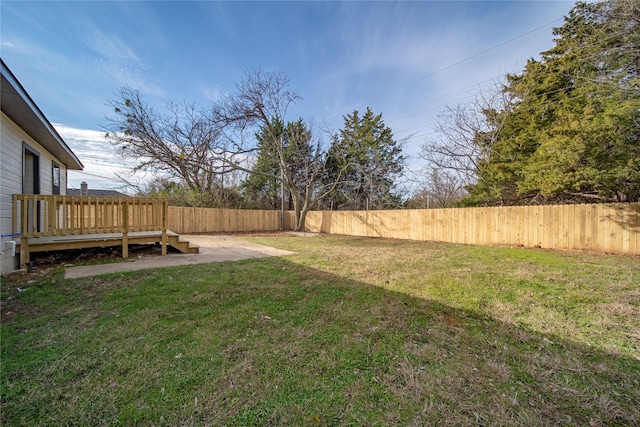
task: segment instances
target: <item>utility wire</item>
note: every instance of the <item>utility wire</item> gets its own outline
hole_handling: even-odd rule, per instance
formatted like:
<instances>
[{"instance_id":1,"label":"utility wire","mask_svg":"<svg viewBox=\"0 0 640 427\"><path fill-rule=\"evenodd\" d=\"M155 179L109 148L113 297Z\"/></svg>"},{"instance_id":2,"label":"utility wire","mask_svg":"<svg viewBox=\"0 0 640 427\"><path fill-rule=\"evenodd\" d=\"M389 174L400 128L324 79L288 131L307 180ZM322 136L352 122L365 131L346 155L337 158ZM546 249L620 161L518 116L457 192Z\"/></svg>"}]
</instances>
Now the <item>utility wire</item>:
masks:
<instances>
[{"instance_id":1,"label":"utility wire","mask_svg":"<svg viewBox=\"0 0 640 427\"><path fill-rule=\"evenodd\" d=\"M413 115L433 110L435 108L441 108L445 106L458 103L473 96L470 94L460 98L448 101L446 103L435 106L432 106L422 110L402 115L397 117L400 112L392 113L390 118L386 117L389 122L391 122L404 119ZM612 39L631 34L629 31L622 31L610 35L606 38L582 45L577 48L571 50L571 53L574 54L586 49L599 45ZM467 90L473 87L478 87L495 79L494 77L483 81L449 93L431 99L418 104L414 104L411 108L429 103L433 100L447 96L458 92ZM413 82L416 82L459 64L468 60L476 57L497 47L508 43L509 41L507 41L472 56L468 58L445 67ZM549 23L509 40L514 40L546 26L551 23Z\"/></svg>"},{"instance_id":2,"label":"utility wire","mask_svg":"<svg viewBox=\"0 0 640 427\"><path fill-rule=\"evenodd\" d=\"M410 85L416 83L439 73L445 71L465 62L480 56L523 37L564 19L564 17L558 18L526 32L479 52L461 60L430 73L424 76L406 83L406 85ZM488 82L494 78L491 78L473 85L471 87ZM338 113L336 113L324 118L326 119L334 117L338 115ZM357 107L364 106L360 104L356 104L351 109L357 109ZM430 102L425 100L423 103L415 104L415 106L421 105ZM467 89L463 88L451 93L455 93ZM438 96L440 97L448 96L448 94ZM396 112L391 114L397 114Z\"/></svg>"},{"instance_id":3,"label":"utility wire","mask_svg":"<svg viewBox=\"0 0 640 427\"><path fill-rule=\"evenodd\" d=\"M550 25L554 23L564 19L564 18L559 18L542 25L526 32L507 40L482 51L435 71L408 83L412 84L425 79L441 72L445 71L465 62L487 53L491 51L514 41L539 30L545 28Z\"/></svg>"},{"instance_id":4,"label":"utility wire","mask_svg":"<svg viewBox=\"0 0 640 427\"><path fill-rule=\"evenodd\" d=\"M410 116L445 107L448 105L454 105L474 96L470 94L454 100L447 101L446 103L432 106L424 109L397 117L397 113L391 115L392 119L388 120L390 122L401 120ZM613 39L630 34L627 30L621 32L615 33L606 38L582 45L577 48L571 50L571 54L596 46ZM534 98L541 97L565 90L577 89L586 85L582 84L574 84L557 89L534 95ZM427 124L397 131L399 133L434 125L431 122ZM494 79L488 79L477 84L449 93L449 94L456 93L488 82ZM411 136L407 141L437 133L438 132L430 132L426 134ZM444 68L441 71L450 68L466 60L463 60ZM424 103L416 104L414 106L422 105L431 101L426 101ZM447 96L447 94L432 99L436 99ZM467 59L470 59L481 54L477 54ZM494 49L489 47L485 52ZM532 30L524 34L527 34L536 30ZM439 71L438 70L430 75L436 74ZM571 95L566 99L573 99ZM551 102L542 105L551 105ZM506 41L497 46L507 43ZM514 39L521 37L522 35L515 38Z\"/></svg>"}]
</instances>

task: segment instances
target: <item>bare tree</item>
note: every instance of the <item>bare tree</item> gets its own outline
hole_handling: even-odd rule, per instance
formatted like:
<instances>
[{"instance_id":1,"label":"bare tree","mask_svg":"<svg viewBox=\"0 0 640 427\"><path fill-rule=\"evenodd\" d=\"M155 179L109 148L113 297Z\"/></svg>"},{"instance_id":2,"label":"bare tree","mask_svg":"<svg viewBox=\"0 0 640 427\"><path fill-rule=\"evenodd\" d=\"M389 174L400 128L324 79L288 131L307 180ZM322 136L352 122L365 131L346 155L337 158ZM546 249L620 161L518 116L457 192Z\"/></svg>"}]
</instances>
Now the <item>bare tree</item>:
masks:
<instances>
[{"instance_id":1,"label":"bare tree","mask_svg":"<svg viewBox=\"0 0 640 427\"><path fill-rule=\"evenodd\" d=\"M133 164L131 172L150 171L165 177L176 178L186 185L188 189L201 193L210 193L220 185L220 173L224 171L215 165L221 166L214 153L219 147L221 130L212 125L206 112L197 111L195 107L186 103L180 105L169 103L165 113L160 113L144 101L140 91L129 88L121 88L117 94L116 100L110 101L116 115L108 117L104 127L107 139L115 146L119 154Z\"/></svg>"},{"instance_id":2,"label":"bare tree","mask_svg":"<svg viewBox=\"0 0 640 427\"><path fill-rule=\"evenodd\" d=\"M503 112L509 108L510 103L507 95L502 91L502 83L494 82L494 87L487 90L478 90L470 100L446 107L445 111L439 115L435 128L440 137L427 141L422 145L420 157L428 162L429 170L434 169L445 171L440 174L452 178L455 174L456 180L465 185L476 183L477 173L481 164L490 160L493 145L497 142L500 130L505 116Z\"/></svg>"},{"instance_id":3,"label":"bare tree","mask_svg":"<svg viewBox=\"0 0 640 427\"><path fill-rule=\"evenodd\" d=\"M420 209L431 208L446 208L455 207L467 194L463 183L457 174L447 170L432 168L430 171L425 173L418 188L414 193L407 203L407 207Z\"/></svg>"},{"instance_id":4,"label":"bare tree","mask_svg":"<svg viewBox=\"0 0 640 427\"><path fill-rule=\"evenodd\" d=\"M295 217L294 229L298 231L303 230L307 213L334 189L342 177L342 172L331 183L322 182L326 167L326 151L319 140L311 144L305 143L311 138L304 126L290 126L285 133L275 127L276 122L285 123L285 116L289 106L301 98L297 93L288 89L290 80L282 73L258 70L247 74L244 79L236 85L236 92L227 96L214 107L212 117L216 126L224 130L224 137L228 142L228 149L237 154L253 154L257 148L253 140L247 143L246 132L256 133L260 131L267 136L268 151L275 153L280 170L276 173L265 171L255 171L237 162L232 158L225 159L224 165L227 170L241 170L251 173L255 173L275 179L288 189L291 196Z\"/></svg>"},{"instance_id":5,"label":"bare tree","mask_svg":"<svg viewBox=\"0 0 640 427\"><path fill-rule=\"evenodd\" d=\"M310 137L300 128L293 127L286 134L278 133L273 124L280 120L283 124L288 107L301 97L289 88L289 79L282 73L258 70L248 73L236 86L236 91L224 98L209 110L201 111L186 103L181 105L169 104L166 113L160 113L143 101L140 91L124 87L112 103L115 115L106 120L107 139L115 145L122 156L136 161L132 171L153 170L181 180L192 190L207 193L224 186L224 177L231 173L255 173L274 178L290 191L296 216L295 230L303 230L307 213L334 188L341 175L337 176L334 184L322 182L326 161L326 152L318 139L313 145L298 143ZM272 152L276 153L279 168L277 172L255 171L250 167L258 149L255 136L260 129L266 132ZM295 159L296 167L292 168L287 159ZM300 153L290 151L300 146Z\"/></svg>"}]
</instances>

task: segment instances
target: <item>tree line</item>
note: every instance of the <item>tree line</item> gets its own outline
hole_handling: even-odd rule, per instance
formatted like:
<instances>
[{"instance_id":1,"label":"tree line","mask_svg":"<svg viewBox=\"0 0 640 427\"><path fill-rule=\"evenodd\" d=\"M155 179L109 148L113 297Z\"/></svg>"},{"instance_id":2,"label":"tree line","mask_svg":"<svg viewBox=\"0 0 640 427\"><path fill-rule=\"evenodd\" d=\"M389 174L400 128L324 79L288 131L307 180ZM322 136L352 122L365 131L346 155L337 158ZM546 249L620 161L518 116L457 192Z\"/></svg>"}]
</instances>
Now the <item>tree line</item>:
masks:
<instances>
[{"instance_id":1,"label":"tree line","mask_svg":"<svg viewBox=\"0 0 640 427\"><path fill-rule=\"evenodd\" d=\"M111 103L115 114L107 120L107 139L112 142L121 156L134 161L133 171L152 171L159 177L144 190L146 194L168 197L173 204L195 206L275 209L280 208L296 211L296 230L303 229L307 211L317 208L348 209L377 209L397 207L401 197L394 190L394 177L402 172L404 159L400 142L394 138L391 129L385 125L380 114L375 115L369 107L362 115L357 110L345 116L345 127L338 133L331 135L331 144L325 144L302 119L286 122L286 110L301 97L289 87L289 78L282 73L257 70L246 74L234 91L207 110L199 110L192 104L169 104L163 112L146 103L140 91L124 87Z\"/></svg>"},{"instance_id":2,"label":"tree line","mask_svg":"<svg viewBox=\"0 0 640 427\"><path fill-rule=\"evenodd\" d=\"M537 59L530 59L521 74L508 75L491 89L478 91L471 101L449 106L438 117L436 138L423 142L420 156L427 165L417 180L418 188L410 194L396 185L406 169L406 157L401 150L406 140L397 140L380 115L367 108L364 112L354 111L344 116L344 127L337 132L319 132L301 118L292 121L287 118L287 109L301 99L284 73L259 70L248 72L236 85L234 90L208 109L197 109L192 103L169 104L161 111L147 103L141 91L122 87L112 102L114 114L106 120L107 138L124 158L134 159L133 171L153 171L158 177L142 190L148 195L167 196L174 204L196 206L275 209L283 208L296 211L296 229L302 229L309 209L385 209L403 207L432 207L550 203L639 201L640 193L640 3L634 0L610 0L576 3L559 28L554 28L555 46Z\"/></svg>"}]
</instances>

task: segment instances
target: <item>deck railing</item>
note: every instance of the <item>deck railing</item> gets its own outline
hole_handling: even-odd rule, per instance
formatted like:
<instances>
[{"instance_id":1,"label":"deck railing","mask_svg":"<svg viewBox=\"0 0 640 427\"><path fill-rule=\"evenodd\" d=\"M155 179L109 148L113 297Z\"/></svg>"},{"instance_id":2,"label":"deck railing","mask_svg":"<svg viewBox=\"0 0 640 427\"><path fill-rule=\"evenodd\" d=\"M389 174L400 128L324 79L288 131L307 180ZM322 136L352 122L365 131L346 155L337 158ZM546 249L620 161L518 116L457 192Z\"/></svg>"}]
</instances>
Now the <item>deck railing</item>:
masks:
<instances>
[{"instance_id":1,"label":"deck railing","mask_svg":"<svg viewBox=\"0 0 640 427\"><path fill-rule=\"evenodd\" d=\"M129 234L139 232L161 232L162 254L166 255L168 212L168 203L166 199L156 198L126 197L59 196L57 195L17 194L13 196L13 234L20 239L20 264L23 269L29 257L30 249L30 239L41 238L55 238L69 236L111 234L116 233L122 245L122 257L128 257Z\"/></svg>"},{"instance_id":2,"label":"deck railing","mask_svg":"<svg viewBox=\"0 0 640 427\"><path fill-rule=\"evenodd\" d=\"M13 196L13 233L26 238L111 233L123 233L149 231L166 231L168 215L168 204L166 199L158 198L124 197L62 196L32 194L28 195L20 194Z\"/></svg>"}]
</instances>

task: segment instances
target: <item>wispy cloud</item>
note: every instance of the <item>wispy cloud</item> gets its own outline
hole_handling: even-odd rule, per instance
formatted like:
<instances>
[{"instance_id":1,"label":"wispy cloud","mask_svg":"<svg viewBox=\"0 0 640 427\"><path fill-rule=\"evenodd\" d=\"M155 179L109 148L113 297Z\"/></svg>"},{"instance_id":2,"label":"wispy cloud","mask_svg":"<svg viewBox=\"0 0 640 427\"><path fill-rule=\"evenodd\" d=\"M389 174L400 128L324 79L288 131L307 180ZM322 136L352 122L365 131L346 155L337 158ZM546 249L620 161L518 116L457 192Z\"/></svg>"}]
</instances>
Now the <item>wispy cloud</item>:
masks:
<instances>
[{"instance_id":1,"label":"wispy cloud","mask_svg":"<svg viewBox=\"0 0 640 427\"><path fill-rule=\"evenodd\" d=\"M84 26L86 37L83 41L95 57L89 65L103 75L105 81L117 82L118 86L128 86L140 89L145 93L161 97L165 95L162 88L149 79L150 67L136 50L134 46L116 34L101 31L92 21L87 21Z\"/></svg>"},{"instance_id":2,"label":"wispy cloud","mask_svg":"<svg viewBox=\"0 0 640 427\"><path fill-rule=\"evenodd\" d=\"M134 176L130 174L130 166L118 156L113 147L105 138L105 133L100 131L74 128L60 124L53 124L57 131L78 157L85 167L83 171L68 171L68 188L79 188L82 181L87 182L90 188L99 189L121 189L123 185L118 176L125 177L131 182L142 185L152 178L151 174L139 173Z\"/></svg>"},{"instance_id":3,"label":"wispy cloud","mask_svg":"<svg viewBox=\"0 0 640 427\"><path fill-rule=\"evenodd\" d=\"M80 159L84 164L83 156L90 155L94 160L110 164L123 165L116 161L113 148L105 138L105 133L95 130L77 129L61 124L53 123L54 127Z\"/></svg>"},{"instance_id":4,"label":"wispy cloud","mask_svg":"<svg viewBox=\"0 0 640 427\"><path fill-rule=\"evenodd\" d=\"M224 95L223 91L217 86L212 87L202 83L201 87L201 91L205 99L215 102L219 101Z\"/></svg>"},{"instance_id":5,"label":"wispy cloud","mask_svg":"<svg viewBox=\"0 0 640 427\"><path fill-rule=\"evenodd\" d=\"M144 63L129 44L122 40L118 35L106 33L100 30L91 23L87 23L88 37L83 41L89 48L101 57L107 60L140 68L145 68Z\"/></svg>"}]
</instances>

